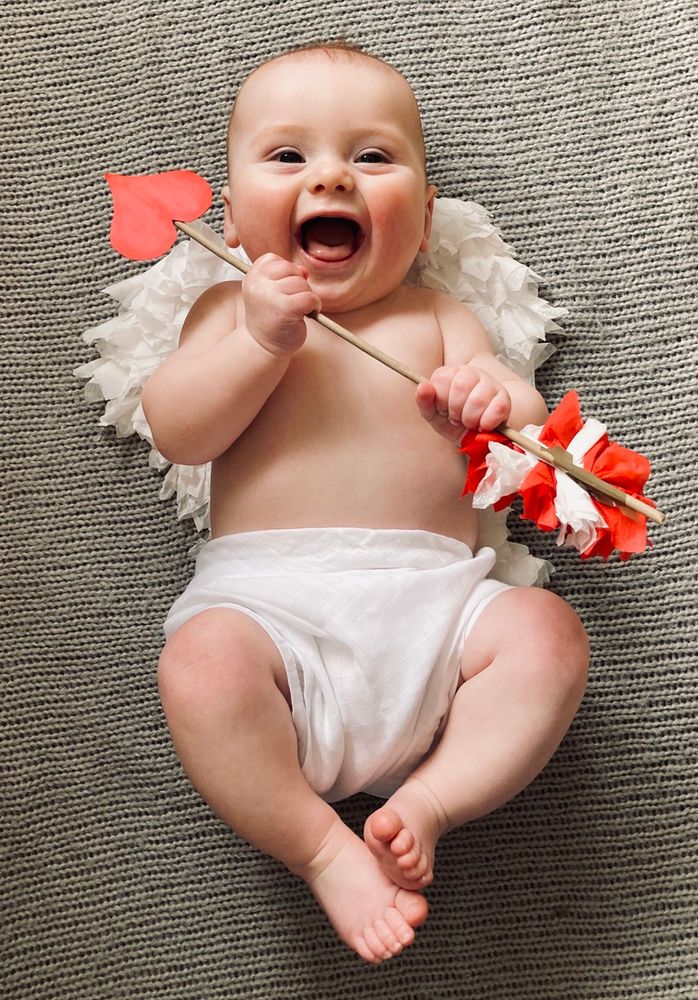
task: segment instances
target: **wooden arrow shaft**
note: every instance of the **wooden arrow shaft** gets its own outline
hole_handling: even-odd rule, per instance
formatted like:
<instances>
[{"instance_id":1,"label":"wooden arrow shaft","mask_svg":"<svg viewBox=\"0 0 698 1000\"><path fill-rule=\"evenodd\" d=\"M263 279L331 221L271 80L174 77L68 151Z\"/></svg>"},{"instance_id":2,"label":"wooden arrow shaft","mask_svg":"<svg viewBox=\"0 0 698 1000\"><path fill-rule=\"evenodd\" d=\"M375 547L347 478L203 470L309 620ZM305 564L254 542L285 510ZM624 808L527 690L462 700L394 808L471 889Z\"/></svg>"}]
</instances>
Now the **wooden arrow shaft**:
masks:
<instances>
[{"instance_id":1,"label":"wooden arrow shaft","mask_svg":"<svg viewBox=\"0 0 698 1000\"><path fill-rule=\"evenodd\" d=\"M570 453L560 448L550 449L503 423L495 429L508 439L544 462L563 471L595 493L633 512L640 513L656 523L662 523L667 519L664 514L648 504L610 484L575 464ZM342 326L320 312L314 311L308 315L321 325L388 367L416 384L429 381L427 377L409 368L389 355L358 337ZM187 223L175 220L174 225L183 233L246 275L251 266L233 254L228 249Z\"/></svg>"}]
</instances>

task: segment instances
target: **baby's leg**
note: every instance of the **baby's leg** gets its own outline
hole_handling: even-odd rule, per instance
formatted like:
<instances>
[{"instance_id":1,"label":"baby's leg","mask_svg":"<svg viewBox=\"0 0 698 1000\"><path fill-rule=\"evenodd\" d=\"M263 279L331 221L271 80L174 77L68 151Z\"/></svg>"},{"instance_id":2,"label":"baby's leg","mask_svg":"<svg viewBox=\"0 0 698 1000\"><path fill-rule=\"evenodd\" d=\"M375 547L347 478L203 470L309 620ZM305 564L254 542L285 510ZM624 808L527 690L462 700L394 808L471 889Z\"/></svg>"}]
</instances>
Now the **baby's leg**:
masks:
<instances>
[{"instance_id":1,"label":"baby's leg","mask_svg":"<svg viewBox=\"0 0 698 1000\"><path fill-rule=\"evenodd\" d=\"M414 939L414 928L425 920L428 907L422 895L398 887L387 875L362 840L346 827L332 808L312 791L302 774L298 761L296 735L290 712L290 698L283 662L276 646L263 628L243 613L221 608L208 610L187 621L169 640L160 658L159 679L162 702L177 753L194 786L220 816L235 831L259 849L275 857L308 883L341 938L366 960L375 963L398 953Z\"/></svg>"},{"instance_id":2,"label":"baby's leg","mask_svg":"<svg viewBox=\"0 0 698 1000\"><path fill-rule=\"evenodd\" d=\"M390 876L402 887L422 888L432 880L435 843L446 831L490 812L511 799L539 773L558 747L576 712L585 690L589 646L581 623L568 605L551 593L537 589L517 588L500 593L484 610L469 635L461 666L462 682L454 697L444 734L432 753L385 804L368 818L365 828L365 840Z\"/></svg>"}]
</instances>

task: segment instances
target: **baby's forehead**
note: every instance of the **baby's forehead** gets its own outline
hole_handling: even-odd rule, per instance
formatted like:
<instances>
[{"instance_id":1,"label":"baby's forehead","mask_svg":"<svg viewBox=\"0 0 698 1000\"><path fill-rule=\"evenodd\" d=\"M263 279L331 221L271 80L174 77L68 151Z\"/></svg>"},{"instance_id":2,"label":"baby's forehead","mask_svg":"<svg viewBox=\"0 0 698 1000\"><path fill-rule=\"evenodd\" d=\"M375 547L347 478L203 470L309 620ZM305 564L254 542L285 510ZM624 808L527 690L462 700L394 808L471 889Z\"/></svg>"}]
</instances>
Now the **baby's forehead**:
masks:
<instances>
[{"instance_id":1,"label":"baby's forehead","mask_svg":"<svg viewBox=\"0 0 698 1000\"><path fill-rule=\"evenodd\" d=\"M393 67L379 59L366 54L350 51L335 50L331 52L316 50L286 53L263 64L251 72L241 85L231 111L228 133L229 140L237 124L242 117L249 103L258 104L257 98L264 98L278 88L292 75L307 73L308 69L318 68L327 82L350 73L355 80L371 78L371 86L374 92L390 93L402 105L402 115L412 119L421 141L422 135L421 119L415 96L407 80ZM255 116L264 109L255 107ZM249 123L253 126L259 123L258 119Z\"/></svg>"},{"instance_id":2,"label":"baby's forehead","mask_svg":"<svg viewBox=\"0 0 698 1000\"><path fill-rule=\"evenodd\" d=\"M411 88L402 74L389 64L376 57L358 51L312 49L288 52L273 58L253 69L242 83L238 96L250 85L254 83L263 84L265 76L275 73L282 74L298 68L302 73L308 67L319 67L328 78L335 74L348 70L354 74L375 74L378 80L382 75L386 81L402 84L411 94Z\"/></svg>"}]
</instances>

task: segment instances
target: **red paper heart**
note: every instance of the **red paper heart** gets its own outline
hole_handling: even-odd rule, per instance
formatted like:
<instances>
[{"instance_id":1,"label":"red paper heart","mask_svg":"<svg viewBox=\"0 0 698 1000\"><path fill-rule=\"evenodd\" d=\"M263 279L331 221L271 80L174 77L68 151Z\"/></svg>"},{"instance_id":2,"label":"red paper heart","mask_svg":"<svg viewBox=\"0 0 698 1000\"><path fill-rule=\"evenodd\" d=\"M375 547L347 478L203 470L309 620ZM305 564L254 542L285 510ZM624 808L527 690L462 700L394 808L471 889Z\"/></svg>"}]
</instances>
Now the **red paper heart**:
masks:
<instances>
[{"instance_id":1,"label":"red paper heart","mask_svg":"<svg viewBox=\"0 0 698 1000\"><path fill-rule=\"evenodd\" d=\"M104 175L112 193L114 212L110 233L111 246L121 255L133 260L150 260L167 252L176 240L177 232L172 220L193 221L203 214L210 206L212 199L212 189L206 180L195 172L187 170L175 170L152 175L138 176L111 174Z\"/></svg>"}]
</instances>

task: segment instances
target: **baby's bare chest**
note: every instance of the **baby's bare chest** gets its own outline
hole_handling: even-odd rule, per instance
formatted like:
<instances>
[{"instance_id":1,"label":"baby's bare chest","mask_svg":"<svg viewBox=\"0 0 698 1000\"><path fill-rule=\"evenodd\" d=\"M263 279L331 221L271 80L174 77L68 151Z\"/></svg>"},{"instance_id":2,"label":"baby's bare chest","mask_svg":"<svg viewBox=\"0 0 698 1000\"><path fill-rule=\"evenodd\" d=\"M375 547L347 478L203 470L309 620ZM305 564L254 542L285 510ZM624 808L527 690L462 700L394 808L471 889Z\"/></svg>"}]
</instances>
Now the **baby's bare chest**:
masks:
<instances>
[{"instance_id":1,"label":"baby's bare chest","mask_svg":"<svg viewBox=\"0 0 698 1000\"><path fill-rule=\"evenodd\" d=\"M470 526L460 497L464 471L462 456L421 417L415 401L415 384L313 321L305 345L293 356L287 372L247 430L214 466L213 497L217 532L248 530L260 525L352 524L403 525L463 537ZM442 336L433 315L412 312L409 316L354 325L353 333L428 378L443 362ZM419 488L428 480L428 489Z\"/></svg>"},{"instance_id":2,"label":"baby's bare chest","mask_svg":"<svg viewBox=\"0 0 698 1000\"><path fill-rule=\"evenodd\" d=\"M302 350L295 355L285 377L270 402L282 404L295 398L300 406L300 411L325 420L352 418L359 421L380 419L390 415L394 420L402 408L409 406L410 415L414 415L414 381L315 322L310 321L307 340ZM433 316L425 312L414 315L381 318L371 323L356 323L351 331L369 348L375 348L416 374L429 378L435 369L443 363L443 349L440 331Z\"/></svg>"}]
</instances>

